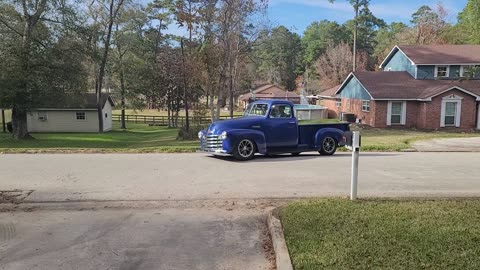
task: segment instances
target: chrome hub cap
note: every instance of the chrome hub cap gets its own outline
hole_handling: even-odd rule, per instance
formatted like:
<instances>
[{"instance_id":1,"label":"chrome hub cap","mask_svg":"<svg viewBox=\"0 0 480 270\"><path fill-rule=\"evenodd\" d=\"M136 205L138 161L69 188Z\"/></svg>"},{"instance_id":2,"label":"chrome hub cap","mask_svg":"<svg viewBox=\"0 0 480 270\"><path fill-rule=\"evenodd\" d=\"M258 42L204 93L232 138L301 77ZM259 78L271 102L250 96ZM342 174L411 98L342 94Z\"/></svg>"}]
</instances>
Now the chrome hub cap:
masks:
<instances>
[{"instance_id":1,"label":"chrome hub cap","mask_svg":"<svg viewBox=\"0 0 480 270\"><path fill-rule=\"evenodd\" d=\"M253 143L249 140L242 140L238 145L238 152L240 155L241 156L245 158L249 157L253 154L254 148L254 147Z\"/></svg>"},{"instance_id":2,"label":"chrome hub cap","mask_svg":"<svg viewBox=\"0 0 480 270\"><path fill-rule=\"evenodd\" d=\"M324 139L323 144L323 150L328 153L331 153L335 148L335 140L333 138L329 137L328 137Z\"/></svg>"}]
</instances>

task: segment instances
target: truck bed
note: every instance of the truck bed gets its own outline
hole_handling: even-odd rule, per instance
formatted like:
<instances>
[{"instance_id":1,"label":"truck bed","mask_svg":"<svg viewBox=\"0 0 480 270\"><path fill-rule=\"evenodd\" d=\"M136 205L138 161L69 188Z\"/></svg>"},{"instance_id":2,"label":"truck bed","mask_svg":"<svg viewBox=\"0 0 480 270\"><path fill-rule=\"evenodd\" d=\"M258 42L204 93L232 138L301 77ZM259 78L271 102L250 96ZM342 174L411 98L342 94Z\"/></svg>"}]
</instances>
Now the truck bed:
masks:
<instances>
[{"instance_id":1,"label":"truck bed","mask_svg":"<svg viewBox=\"0 0 480 270\"><path fill-rule=\"evenodd\" d=\"M315 134L318 130L328 128L332 128L339 129L343 131L349 131L349 123L345 122L341 122L343 123L337 123L315 124L300 124L298 125L299 131L299 145L307 145L311 146L315 144L314 139Z\"/></svg>"}]
</instances>

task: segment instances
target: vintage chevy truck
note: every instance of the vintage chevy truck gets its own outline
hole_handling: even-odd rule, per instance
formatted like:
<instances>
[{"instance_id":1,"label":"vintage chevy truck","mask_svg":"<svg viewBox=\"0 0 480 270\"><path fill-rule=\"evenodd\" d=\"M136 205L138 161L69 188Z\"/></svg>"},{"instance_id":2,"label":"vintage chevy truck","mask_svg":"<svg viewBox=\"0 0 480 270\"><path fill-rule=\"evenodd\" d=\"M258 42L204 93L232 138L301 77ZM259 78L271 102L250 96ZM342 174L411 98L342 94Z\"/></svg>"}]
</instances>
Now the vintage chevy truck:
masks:
<instances>
[{"instance_id":1,"label":"vintage chevy truck","mask_svg":"<svg viewBox=\"0 0 480 270\"><path fill-rule=\"evenodd\" d=\"M250 103L244 113L244 117L214 122L208 128L198 133L202 151L217 155L229 155L238 160L248 160L253 159L255 154L273 155L283 153L290 153L296 156L302 152L317 151L323 155L333 155L338 147L344 145L344 133L349 130L349 123L317 124L299 124L294 114L294 104L288 101L278 100L263 100Z\"/></svg>"}]
</instances>

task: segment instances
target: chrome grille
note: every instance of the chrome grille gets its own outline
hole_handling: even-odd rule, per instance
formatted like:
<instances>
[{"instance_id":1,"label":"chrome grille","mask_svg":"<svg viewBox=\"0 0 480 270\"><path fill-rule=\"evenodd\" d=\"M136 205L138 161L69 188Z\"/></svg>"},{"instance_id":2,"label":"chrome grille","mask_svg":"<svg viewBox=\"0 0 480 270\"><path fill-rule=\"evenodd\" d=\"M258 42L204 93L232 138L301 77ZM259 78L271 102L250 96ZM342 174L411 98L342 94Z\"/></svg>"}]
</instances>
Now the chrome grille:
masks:
<instances>
[{"instance_id":1,"label":"chrome grille","mask_svg":"<svg viewBox=\"0 0 480 270\"><path fill-rule=\"evenodd\" d=\"M205 151L209 151L222 150L222 141L219 137L218 135L206 135L202 140L202 150Z\"/></svg>"}]
</instances>

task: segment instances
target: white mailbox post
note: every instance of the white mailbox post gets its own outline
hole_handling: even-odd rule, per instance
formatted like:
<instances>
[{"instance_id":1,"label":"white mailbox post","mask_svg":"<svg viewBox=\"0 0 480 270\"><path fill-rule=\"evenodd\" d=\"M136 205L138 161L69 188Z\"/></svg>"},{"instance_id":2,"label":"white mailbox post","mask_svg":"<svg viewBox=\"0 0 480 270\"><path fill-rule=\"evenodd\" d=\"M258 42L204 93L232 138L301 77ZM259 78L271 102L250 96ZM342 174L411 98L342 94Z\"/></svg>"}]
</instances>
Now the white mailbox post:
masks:
<instances>
[{"instance_id":1,"label":"white mailbox post","mask_svg":"<svg viewBox=\"0 0 480 270\"><path fill-rule=\"evenodd\" d=\"M358 175L359 153L360 148L361 144L361 139L360 132L358 131L353 131L353 132L346 134L346 145L348 149L352 150L352 159L351 178L351 182L350 199L355 201L357 197Z\"/></svg>"}]
</instances>

